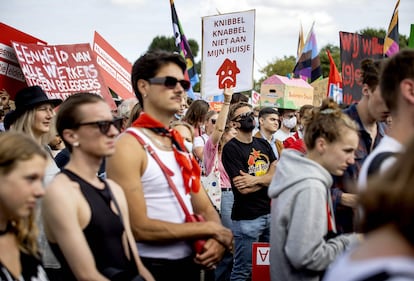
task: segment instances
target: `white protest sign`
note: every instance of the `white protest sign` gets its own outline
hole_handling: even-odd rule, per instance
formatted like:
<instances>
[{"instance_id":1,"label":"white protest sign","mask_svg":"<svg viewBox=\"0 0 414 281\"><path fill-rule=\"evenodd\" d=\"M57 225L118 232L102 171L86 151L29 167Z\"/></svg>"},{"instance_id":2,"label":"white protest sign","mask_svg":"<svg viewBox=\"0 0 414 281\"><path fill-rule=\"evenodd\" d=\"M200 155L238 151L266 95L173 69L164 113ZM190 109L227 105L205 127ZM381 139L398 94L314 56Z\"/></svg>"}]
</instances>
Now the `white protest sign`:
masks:
<instances>
[{"instance_id":1,"label":"white protest sign","mask_svg":"<svg viewBox=\"0 0 414 281\"><path fill-rule=\"evenodd\" d=\"M203 17L202 21L203 33L203 39L201 93L203 97L212 96L222 94L225 86L230 87L234 87L234 92L239 92L253 89L254 38L255 34L255 10L247 11Z\"/></svg>"}]
</instances>

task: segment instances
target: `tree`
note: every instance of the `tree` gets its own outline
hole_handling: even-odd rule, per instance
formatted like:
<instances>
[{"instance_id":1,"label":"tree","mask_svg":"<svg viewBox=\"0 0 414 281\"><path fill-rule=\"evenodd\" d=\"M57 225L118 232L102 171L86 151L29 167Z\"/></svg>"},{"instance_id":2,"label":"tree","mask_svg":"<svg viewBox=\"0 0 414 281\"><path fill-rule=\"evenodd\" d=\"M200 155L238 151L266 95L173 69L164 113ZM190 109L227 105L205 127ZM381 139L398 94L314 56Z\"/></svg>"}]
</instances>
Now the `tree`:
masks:
<instances>
[{"instance_id":1,"label":"tree","mask_svg":"<svg viewBox=\"0 0 414 281\"><path fill-rule=\"evenodd\" d=\"M321 64L321 68L323 77L327 77L329 76L330 68L330 63L326 50L330 50L328 51L332 54L331 55L334 60L339 72L341 72L340 50L341 49L337 46L330 44L329 44L321 48L319 55Z\"/></svg>"},{"instance_id":2,"label":"tree","mask_svg":"<svg viewBox=\"0 0 414 281\"><path fill-rule=\"evenodd\" d=\"M173 36L169 37L163 36L156 36L152 41L149 47L148 46L148 51L150 51L158 49L172 52L177 51L179 51L176 46L175 43L175 37ZM192 54L195 58L197 55L199 50L199 46L197 42L193 39L188 39L188 43L189 43Z\"/></svg>"},{"instance_id":3,"label":"tree","mask_svg":"<svg viewBox=\"0 0 414 281\"><path fill-rule=\"evenodd\" d=\"M285 76L292 72L293 69L296 63L296 60L294 56L285 56L281 59L277 58L274 61L258 71L263 74L264 74L264 77L260 78L259 81L255 82L255 90L259 90L261 83L267 78L275 74L282 75L280 76Z\"/></svg>"},{"instance_id":4,"label":"tree","mask_svg":"<svg viewBox=\"0 0 414 281\"><path fill-rule=\"evenodd\" d=\"M173 36L169 37L163 36L156 36L152 41L149 47L148 46L148 51L159 50L163 50L173 52L175 52L179 51L175 44L175 37ZM198 53L199 49L199 45L198 45L197 41L196 41L192 39L188 39L188 41L193 57L196 57ZM201 71L201 62L199 61L200 62L195 62L195 67L198 74L200 75ZM196 83L198 84L194 85L193 90L196 92L200 91L200 83Z\"/></svg>"},{"instance_id":5,"label":"tree","mask_svg":"<svg viewBox=\"0 0 414 281\"><path fill-rule=\"evenodd\" d=\"M386 33L385 29L380 29L366 28L356 32L359 34L367 36L373 36L381 38L385 38L386 34ZM400 49L404 48L408 46L408 37L402 34L399 34L399 45Z\"/></svg>"}]
</instances>

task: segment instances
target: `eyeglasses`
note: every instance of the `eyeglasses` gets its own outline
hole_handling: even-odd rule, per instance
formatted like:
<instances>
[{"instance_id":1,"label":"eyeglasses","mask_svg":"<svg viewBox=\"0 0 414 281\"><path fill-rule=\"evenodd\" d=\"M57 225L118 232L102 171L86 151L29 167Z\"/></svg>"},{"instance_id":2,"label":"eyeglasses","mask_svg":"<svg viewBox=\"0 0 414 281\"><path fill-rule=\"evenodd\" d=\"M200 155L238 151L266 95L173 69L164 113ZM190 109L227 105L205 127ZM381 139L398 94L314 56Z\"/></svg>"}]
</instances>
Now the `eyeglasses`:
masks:
<instances>
[{"instance_id":1,"label":"eyeglasses","mask_svg":"<svg viewBox=\"0 0 414 281\"><path fill-rule=\"evenodd\" d=\"M81 123L77 124L76 128L77 127L84 126L93 125L98 127L100 132L104 135L107 135L111 127L111 125L115 126L115 128L119 131L120 131L122 124L122 118L117 118L110 121L100 121Z\"/></svg>"},{"instance_id":2,"label":"eyeglasses","mask_svg":"<svg viewBox=\"0 0 414 281\"><path fill-rule=\"evenodd\" d=\"M186 91L190 89L191 85L190 81L186 80L179 80L174 77L168 76L164 77L154 77L147 80L152 84L159 85L163 85L167 88L169 89L173 89L176 87L177 83L180 83L181 87Z\"/></svg>"},{"instance_id":3,"label":"eyeglasses","mask_svg":"<svg viewBox=\"0 0 414 281\"><path fill-rule=\"evenodd\" d=\"M236 121L238 119L242 119L253 115L254 113L253 111L249 111L245 113L243 113L239 115L234 118L233 117L233 121Z\"/></svg>"},{"instance_id":4,"label":"eyeglasses","mask_svg":"<svg viewBox=\"0 0 414 281\"><path fill-rule=\"evenodd\" d=\"M216 124L217 119L210 119L212 124L214 124L212 125Z\"/></svg>"}]
</instances>

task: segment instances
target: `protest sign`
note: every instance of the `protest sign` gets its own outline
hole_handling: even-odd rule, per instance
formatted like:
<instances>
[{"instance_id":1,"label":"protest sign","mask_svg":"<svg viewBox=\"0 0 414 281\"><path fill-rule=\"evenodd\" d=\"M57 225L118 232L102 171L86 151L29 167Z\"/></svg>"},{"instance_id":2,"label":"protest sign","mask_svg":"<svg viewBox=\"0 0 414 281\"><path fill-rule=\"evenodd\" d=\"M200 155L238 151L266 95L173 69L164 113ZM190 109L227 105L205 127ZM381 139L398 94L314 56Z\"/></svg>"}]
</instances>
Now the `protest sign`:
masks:
<instances>
[{"instance_id":1,"label":"protest sign","mask_svg":"<svg viewBox=\"0 0 414 281\"><path fill-rule=\"evenodd\" d=\"M97 64L101 74L107 86L119 96L123 99L133 98L136 96L133 92L130 80L132 66L130 62L126 59L103 38L99 33L95 31L94 35L93 52L95 53L96 57Z\"/></svg>"},{"instance_id":2,"label":"protest sign","mask_svg":"<svg viewBox=\"0 0 414 281\"><path fill-rule=\"evenodd\" d=\"M21 70L17 59L14 51L11 44L12 40L26 43L41 44L45 44L47 43L28 34L18 30L14 28L3 23L0 23L0 90L5 90L9 94L11 99L13 100L16 93L21 89L27 86L24 76Z\"/></svg>"},{"instance_id":3,"label":"protest sign","mask_svg":"<svg viewBox=\"0 0 414 281\"><path fill-rule=\"evenodd\" d=\"M233 87L235 92L239 92L253 89L253 71L254 49L255 23L255 10L248 11L204 17L202 20L203 32L202 72L201 87L201 93L203 97L221 95L225 86Z\"/></svg>"},{"instance_id":4,"label":"protest sign","mask_svg":"<svg viewBox=\"0 0 414 281\"><path fill-rule=\"evenodd\" d=\"M364 58L380 59L383 55L383 49L384 39L382 38L360 35L355 33L339 32L340 38L340 48L342 68L343 103L348 105L358 101L361 99L362 90L361 77L360 63Z\"/></svg>"},{"instance_id":5,"label":"protest sign","mask_svg":"<svg viewBox=\"0 0 414 281\"><path fill-rule=\"evenodd\" d=\"M109 91L100 75L96 64L96 60L89 44L57 45L42 46L33 44L26 44L12 41L12 44L24 76L29 86L38 85L46 92L49 98L56 98L65 99L73 93L84 92L95 93L101 95L112 108L117 108Z\"/></svg>"}]
</instances>

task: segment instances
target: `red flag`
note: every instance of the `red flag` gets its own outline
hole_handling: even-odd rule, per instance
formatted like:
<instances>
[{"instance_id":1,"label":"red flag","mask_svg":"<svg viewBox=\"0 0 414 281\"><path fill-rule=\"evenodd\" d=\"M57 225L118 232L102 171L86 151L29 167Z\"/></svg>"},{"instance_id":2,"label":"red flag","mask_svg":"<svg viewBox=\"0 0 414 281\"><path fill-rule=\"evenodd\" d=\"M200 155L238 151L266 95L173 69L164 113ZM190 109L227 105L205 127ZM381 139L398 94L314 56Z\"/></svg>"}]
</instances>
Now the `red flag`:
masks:
<instances>
[{"instance_id":1,"label":"red flag","mask_svg":"<svg viewBox=\"0 0 414 281\"><path fill-rule=\"evenodd\" d=\"M328 85L327 93L327 97L331 98L338 103L342 103L343 101L342 88L342 78L329 51L330 50L327 50L327 54L330 62L330 69Z\"/></svg>"}]
</instances>

